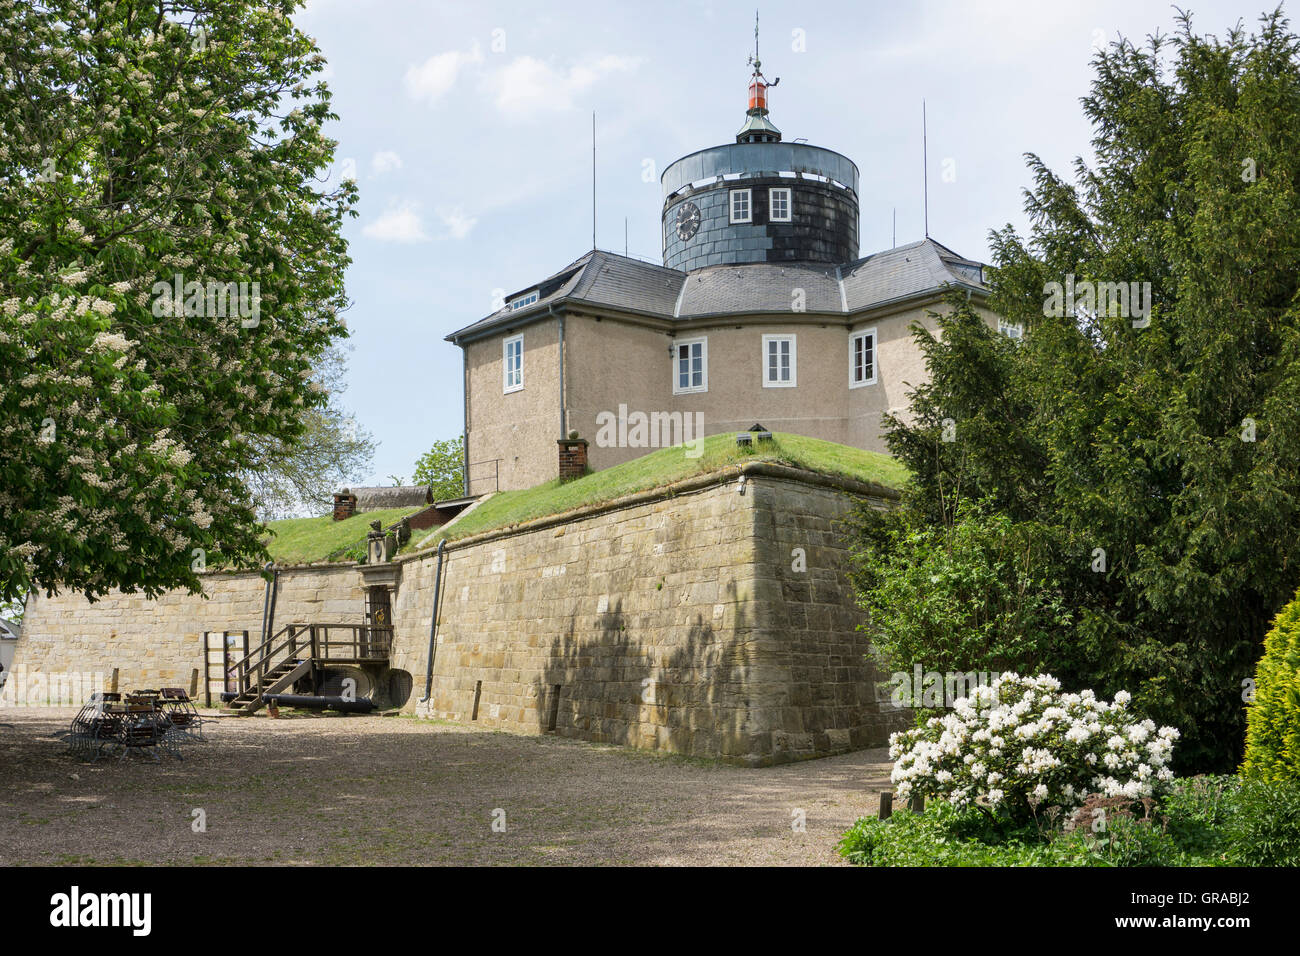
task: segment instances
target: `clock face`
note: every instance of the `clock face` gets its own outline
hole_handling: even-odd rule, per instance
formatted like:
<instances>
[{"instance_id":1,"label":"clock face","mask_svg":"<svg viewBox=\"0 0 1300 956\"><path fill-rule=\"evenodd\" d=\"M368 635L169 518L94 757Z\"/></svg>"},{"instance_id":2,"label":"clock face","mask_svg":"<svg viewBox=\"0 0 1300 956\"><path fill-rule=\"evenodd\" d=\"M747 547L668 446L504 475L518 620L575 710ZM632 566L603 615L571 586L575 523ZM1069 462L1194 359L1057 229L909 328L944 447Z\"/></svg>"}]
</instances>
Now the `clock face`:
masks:
<instances>
[{"instance_id":1,"label":"clock face","mask_svg":"<svg viewBox=\"0 0 1300 956\"><path fill-rule=\"evenodd\" d=\"M701 214L699 209L693 202L687 201L678 207L675 222L677 235L683 241L689 241L698 231L701 221Z\"/></svg>"}]
</instances>

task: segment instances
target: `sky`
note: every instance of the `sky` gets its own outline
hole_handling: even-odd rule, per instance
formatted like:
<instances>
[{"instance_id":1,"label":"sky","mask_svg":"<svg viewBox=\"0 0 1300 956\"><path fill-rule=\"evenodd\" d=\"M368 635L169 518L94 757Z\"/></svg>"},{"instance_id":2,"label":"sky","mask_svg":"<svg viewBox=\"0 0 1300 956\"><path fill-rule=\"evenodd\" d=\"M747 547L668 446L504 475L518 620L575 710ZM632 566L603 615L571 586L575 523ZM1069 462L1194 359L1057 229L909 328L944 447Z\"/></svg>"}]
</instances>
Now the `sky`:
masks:
<instances>
[{"instance_id":1,"label":"sky","mask_svg":"<svg viewBox=\"0 0 1300 956\"><path fill-rule=\"evenodd\" d=\"M411 478L417 458L435 442L462 432L461 350L443 337L495 310L501 296L520 291L583 255L592 245L592 111L596 113L596 242L599 248L661 262L659 173L678 156L733 140L744 118L755 10L753 2L430 2L426 0L309 0L294 21L321 45L338 120L327 131L339 142L334 177L354 175L360 188L359 216L344 227L353 260L348 272L349 371L342 403L379 442L369 485ZM1134 40L1175 30L1175 8L1168 3L963 0L956 2L769 2L760 4L760 53L766 77L782 80L769 96L770 117L788 142L800 138L847 155L861 170L861 255L924 236L923 169L929 172L929 235L965 257L989 261L988 233L1009 223L1024 233L1025 152L1037 153L1056 171L1068 174L1076 157L1090 158L1091 131L1078 102L1090 89L1092 51L1123 36ZM1222 35L1239 20L1251 28L1271 2L1184 0L1197 32ZM922 101L928 120L928 164L922 160Z\"/></svg>"}]
</instances>

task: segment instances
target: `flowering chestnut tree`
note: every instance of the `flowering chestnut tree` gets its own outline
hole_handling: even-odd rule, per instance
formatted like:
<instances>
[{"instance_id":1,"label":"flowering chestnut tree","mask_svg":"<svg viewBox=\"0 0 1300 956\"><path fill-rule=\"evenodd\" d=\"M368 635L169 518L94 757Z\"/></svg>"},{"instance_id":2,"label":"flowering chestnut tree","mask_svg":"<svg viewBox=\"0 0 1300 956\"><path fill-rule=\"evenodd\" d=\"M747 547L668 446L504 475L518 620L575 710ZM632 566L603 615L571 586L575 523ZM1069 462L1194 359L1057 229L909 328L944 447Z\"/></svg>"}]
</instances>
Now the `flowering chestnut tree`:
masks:
<instances>
[{"instance_id":1,"label":"flowering chestnut tree","mask_svg":"<svg viewBox=\"0 0 1300 956\"><path fill-rule=\"evenodd\" d=\"M1139 720L1127 709L1131 696L1121 690L1111 704L1097 698L1091 690L1062 694L1060 682L1050 675L1027 677L1007 673L955 702L951 713L929 719L923 726L891 736L890 755L896 762L891 776L901 800L916 794L941 798L959 807L977 805L1018 818L1028 817L1037 805L1073 808L1092 795L1138 799L1151 796L1158 785L1174 778L1168 766L1179 731L1171 727L1157 728L1151 720Z\"/></svg>"},{"instance_id":2,"label":"flowering chestnut tree","mask_svg":"<svg viewBox=\"0 0 1300 956\"><path fill-rule=\"evenodd\" d=\"M215 561L244 566L265 558L260 529L241 476L255 464L254 447L269 440L293 445L306 413L326 400L310 381L313 365L345 331L343 215L355 215L355 182L328 182L336 144L321 131L332 115L318 48L289 19L300 0L0 0L0 598L66 588L94 597L114 587L153 594L172 587L198 588L196 573Z\"/></svg>"}]
</instances>

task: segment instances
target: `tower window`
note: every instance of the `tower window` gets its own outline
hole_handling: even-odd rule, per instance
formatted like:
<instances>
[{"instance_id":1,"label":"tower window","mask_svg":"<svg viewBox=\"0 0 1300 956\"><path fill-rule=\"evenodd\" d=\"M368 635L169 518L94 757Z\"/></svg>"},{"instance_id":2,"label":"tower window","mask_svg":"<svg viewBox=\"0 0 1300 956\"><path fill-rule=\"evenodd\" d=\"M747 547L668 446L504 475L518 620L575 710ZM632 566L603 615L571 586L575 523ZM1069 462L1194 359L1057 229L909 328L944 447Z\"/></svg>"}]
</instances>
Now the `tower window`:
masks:
<instances>
[{"instance_id":1,"label":"tower window","mask_svg":"<svg viewBox=\"0 0 1300 956\"><path fill-rule=\"evenodd\" d=\"M791 188L770 188L769 193L770 222L792 222L791 207Z\"/></svg>"},{"instance_id":2,"label":"tower window","mask_svg":"<svg viewBox=\"0 0 1300 956\"><path fill-rule=\"evenodd\" d=\"M707 391L707 337L698 339L680 340L674 345L674 394L680 394Z\"/></svg>"},{"instance_id":3,"label":"tower window","mask_svg":"<svg viewBox=\"0 0 1300 956\"><path fill-rule=\"evenodd\" d=\"M505 339L503 349L503 390L507 393L523 389L522 362L522 334Z\"/></svg>"},{"instance_id":4,"label":"tower window","mask_svg":"<svg viewBox=\"0 0 1300 956\"><path fill-rule=\"evenodd\" d=\"M1019 340L1023 338L1024 332L1023 324L1007 322L999 316L999 332L1014 340Z\"/></svg>"},{"instance_id":5,"label":"tower window","mask_svg":"<svg viewBox=\"0 0 1300 956\"><path fill-rule=\"evenodd\" d=\"M763 387L795 387L797 383L796 364L796 337L792 335L762 335L764 362Z\"/></svg>"},{"instance_id":6,"label":"tower window","mask_svg":"<svg viewBox=\"0 0 1300 956\"><path fill-rule=\"evenodd\" d=\"M853 388L876 383L876 329L871 329L860 333L853 334L850 338L850 374L849 387Z\"/></svg>"},{"instance_id":7,"label":"tower window","mask_svg":"<svg viewBox=\"0 0 1300 956\"><path fill-rule=\"evenodd\" d=\"M730 223L748 223L752 221L751 189L738 189L730 191Z\"/></svg>"}]
</instances>

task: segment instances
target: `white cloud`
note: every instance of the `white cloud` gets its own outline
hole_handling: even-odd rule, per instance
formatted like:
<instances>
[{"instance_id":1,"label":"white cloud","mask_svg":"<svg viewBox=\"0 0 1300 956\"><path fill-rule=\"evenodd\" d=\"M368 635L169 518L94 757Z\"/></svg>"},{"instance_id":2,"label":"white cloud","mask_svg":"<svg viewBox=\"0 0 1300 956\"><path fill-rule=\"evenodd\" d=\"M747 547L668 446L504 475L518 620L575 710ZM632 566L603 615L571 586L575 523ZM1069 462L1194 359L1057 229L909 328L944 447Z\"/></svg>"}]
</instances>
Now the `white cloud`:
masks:
<instances>
[{"instance_id":1,"label":"white cloud","mask_svg":"<svg viewBox=\"0 0 1300 956\"><path fill-rule=\"evenodd\" d=\"M406 243L428 241L430 237L425 231L416 204L408 201L392 203L383 214L362 229L363 236L376 240Z\"/></svg>"},{"instance_id":2,"label":"white cloud","mask_svg":"<svg viewBox=\"0 0 1300 956\"><path fill-rule=\"evenodd\" d=\"M487 78L487 85L499 110L511 117L520 118L545 112L563 111L573 108L575 96L590 89L608 74L635 70L642 61L639 57L605 55L558 69L545 61L529 56L516 57L504 67Z\"/></svg>"},{"instance_id":3,"label":"white cloud","mask_svg":"<svg viewBox=\"0 0 1300 956\"><path fill-rule=\"evenodd\" d=\"M483 56L480 45L476 41L468 52L453 50L433 55L421 64L410 66L405 75L405 84L409 95L415 100L426 102L431 105L436 104L454 85L462 69L468 64L482 62Z\"/></svg>"},{"instance_id":4,"label":"white cloud","mask_svg":"<svg viewBox=\"0 0 1300 956\"><path fill-rule=\"evenodd\" d=\"M373 154L371 161L372 172L376 175L381 175L402 168L403 164L400 155L393 151L379 151Z\"/></svg>"},{"instance_id":5,"label":"white cloud","mask_svg":"<svg viewBox=\"0 0 1300 956\"><path fill-rule=\"evenodd\" d=\"M478 222L477 217L467 216L459 206L452 209L438 209L439 217L448 230L448 235L440 238L464 239Z\"/></svg>"}]
</instances>

